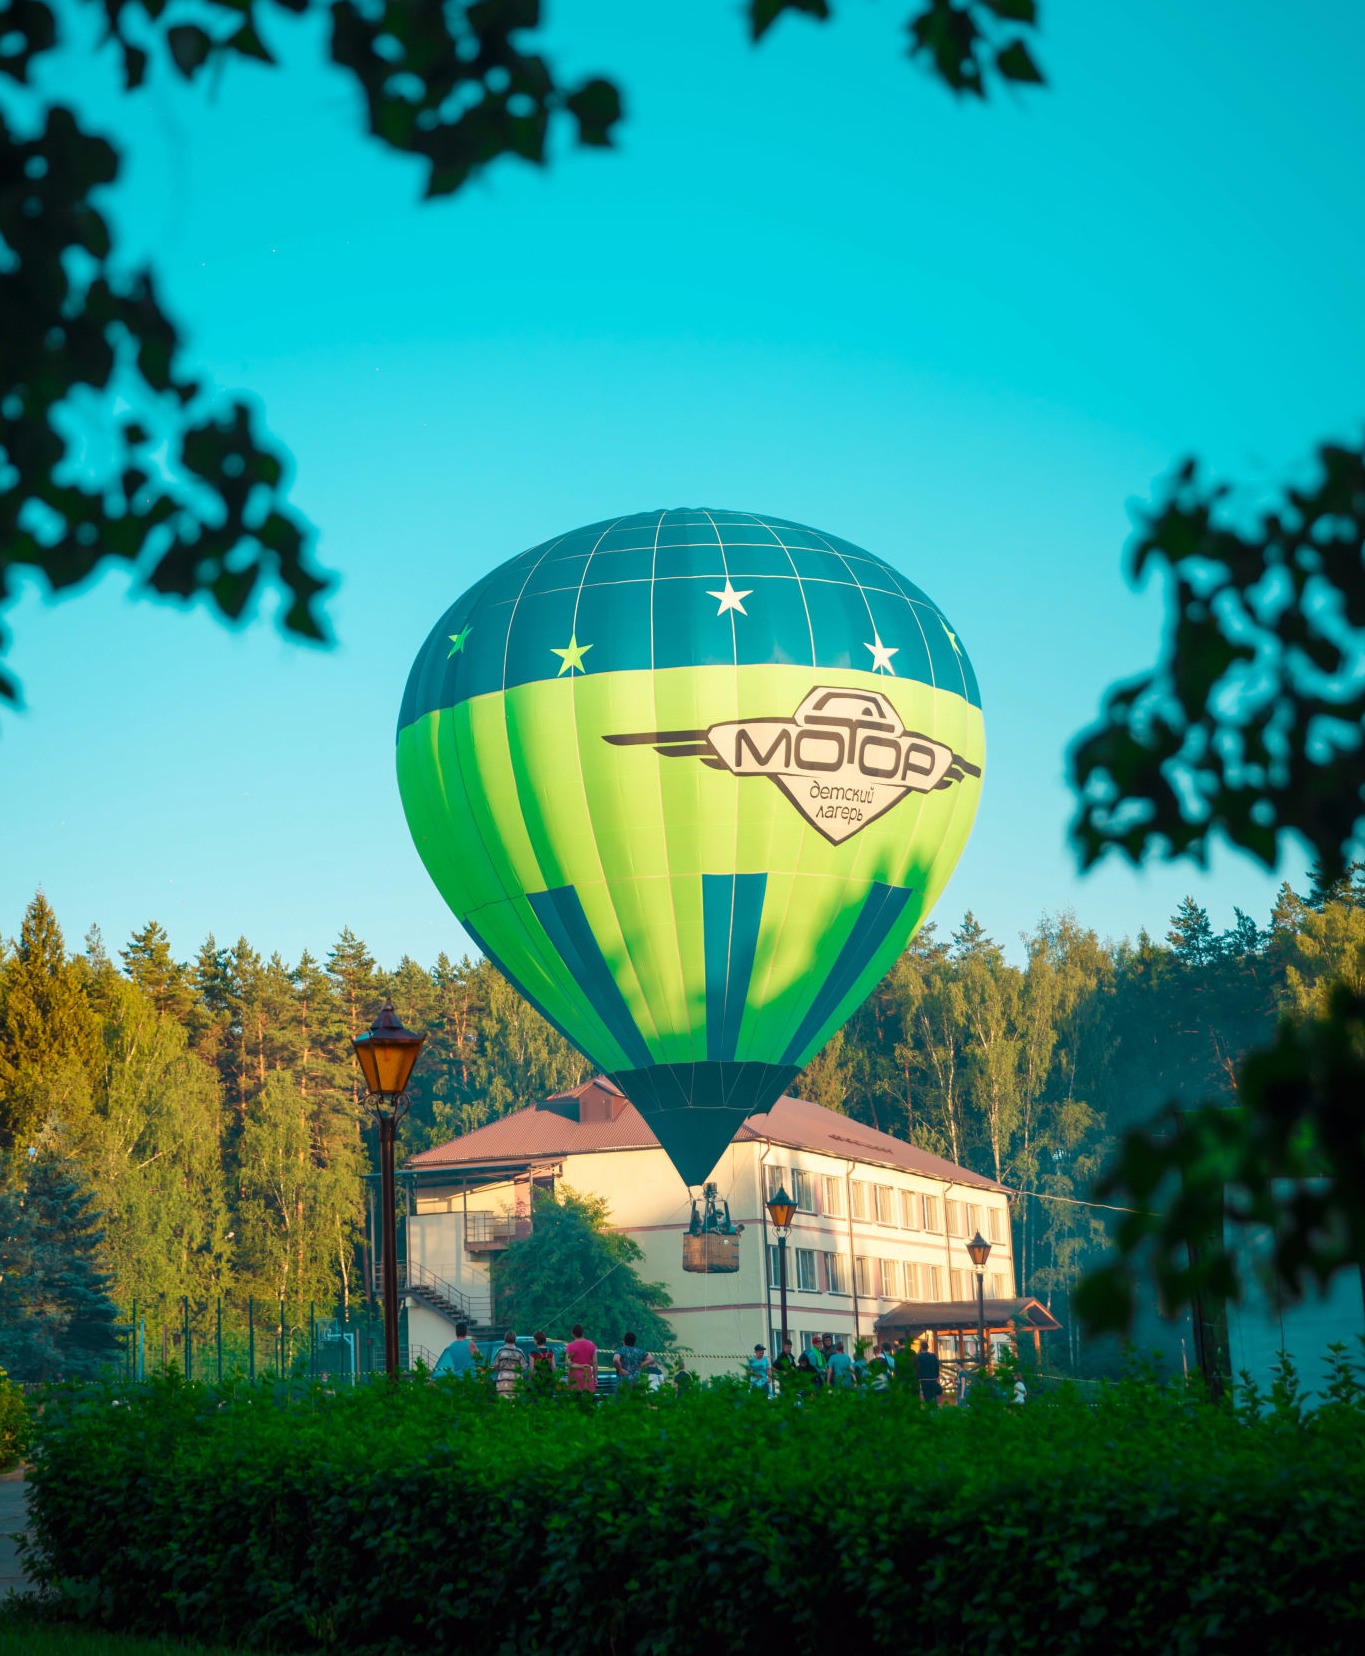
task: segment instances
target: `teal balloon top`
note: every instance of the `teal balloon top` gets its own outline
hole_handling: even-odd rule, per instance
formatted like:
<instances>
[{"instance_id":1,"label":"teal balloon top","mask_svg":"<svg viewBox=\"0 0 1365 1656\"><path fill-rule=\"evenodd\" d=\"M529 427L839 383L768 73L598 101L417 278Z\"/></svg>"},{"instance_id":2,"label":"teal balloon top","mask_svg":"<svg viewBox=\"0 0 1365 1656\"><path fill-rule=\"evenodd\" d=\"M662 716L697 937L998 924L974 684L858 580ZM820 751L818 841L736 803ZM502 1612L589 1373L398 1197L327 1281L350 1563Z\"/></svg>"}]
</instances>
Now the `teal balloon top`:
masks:
<instances>
[{"instance_id":1,"label":"teal balloon top","mask_svg":"<svg viewBox=\"0 0 1365 1656\"><path fill-rule=\"evenodd\" d=\"M883 976L942 889L971 829L985 758L978 683L959 636L929 597L888 563L853 544L785 520L740 512L685 509L634 514L570 532L507 560L451 604L417 654L397 727L399 788L415 843L437 886L469 934L544 1015L619 1084L646 1117L687 1185L705 1180L746 1115L766 1108Z\"/></svg>"}]
</instances>

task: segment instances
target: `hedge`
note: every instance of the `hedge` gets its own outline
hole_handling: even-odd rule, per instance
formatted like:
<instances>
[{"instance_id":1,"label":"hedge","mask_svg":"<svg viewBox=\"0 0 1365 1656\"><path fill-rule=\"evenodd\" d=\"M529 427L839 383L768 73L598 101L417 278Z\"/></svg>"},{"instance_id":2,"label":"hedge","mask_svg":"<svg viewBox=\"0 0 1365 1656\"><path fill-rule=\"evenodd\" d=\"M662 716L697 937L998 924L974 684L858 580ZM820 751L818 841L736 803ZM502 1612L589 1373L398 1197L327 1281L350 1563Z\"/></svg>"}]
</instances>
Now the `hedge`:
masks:
<instances>
[{"instance_id":1,"label":"hedge","mask_svg":"<svg viewBox=\"0 0 1365 1656\"><path fill-rule=\"evenodd\" d=\"M1240 1652L1357 1651L1365 1640L1365 1412L1354 1389L1308 1418L1289 1399L1257 1420L1154 1385L1117 1384L1093 1404L1063 1393L1021 1407L989 1394L960 1409L923 1410L910 1388L770 1401L738 1385L635 1397L593 1409L563 1397L493 1401L475 1384L380 1384L334 1395L284 1384L187 1385L173 1378L54 1392L38 1420L31 1474L32 1572L82 1616L110 1627L291 1650L698 1653L853 1649L932 1652Z\"/></svg>"}]
</instances>

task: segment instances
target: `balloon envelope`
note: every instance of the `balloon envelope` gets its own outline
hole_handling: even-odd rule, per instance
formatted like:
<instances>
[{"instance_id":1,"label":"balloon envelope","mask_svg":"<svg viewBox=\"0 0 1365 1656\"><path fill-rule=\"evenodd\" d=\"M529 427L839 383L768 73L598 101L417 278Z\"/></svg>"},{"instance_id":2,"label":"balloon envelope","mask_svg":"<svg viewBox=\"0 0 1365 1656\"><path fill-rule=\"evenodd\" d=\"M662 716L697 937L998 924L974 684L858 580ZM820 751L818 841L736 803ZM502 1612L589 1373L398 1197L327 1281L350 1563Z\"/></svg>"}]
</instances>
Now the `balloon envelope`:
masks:
<instances>
[{"instance_id":1,"label":"balloon envelope","mask_svg":"<svg viewBox=\"0 0 1365 1656\"><path fill-rule=\"evenodd\" d=\"M985 758L977 681L960 640L933 601L881 559L845 541L787 521L739 512L684 509L636 514L575 530L506 561L457 600L436 624L411 669L398 726L398 778L408 823L427 870L466 931L545 1017L616 1081L645 1116L687 1185L705 1180L746 1115L766 1109L889 968L944 886L971 829Z\"/></svg>"}]
</instances>

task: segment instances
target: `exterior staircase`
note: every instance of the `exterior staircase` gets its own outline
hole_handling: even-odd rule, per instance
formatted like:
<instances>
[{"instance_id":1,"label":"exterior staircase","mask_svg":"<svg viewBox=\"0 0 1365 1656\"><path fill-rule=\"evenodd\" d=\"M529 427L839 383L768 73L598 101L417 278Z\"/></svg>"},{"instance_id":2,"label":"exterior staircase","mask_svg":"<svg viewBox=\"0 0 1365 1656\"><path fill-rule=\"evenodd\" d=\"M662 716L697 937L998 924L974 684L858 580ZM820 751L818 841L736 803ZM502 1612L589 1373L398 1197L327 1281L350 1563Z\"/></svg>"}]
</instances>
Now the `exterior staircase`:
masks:
<instances>
[{"instance_id":1,"label":"exterior staircase","mask_svg":"<svg viewBox=\"0 0 1365 1656\"><path fill-rule=\"evenodd\" d=\"M477 1340L495 1339L494 1331L477 1323L473 1315L469 1301L462 1291L425 1267L400 1261L398 1265L398 1282L400 1291L414 1301L437 1313L450 1323L453 1338L455 1324L462 1322L468 1323L470 1336Z\"/></svg>"}]
</instances>

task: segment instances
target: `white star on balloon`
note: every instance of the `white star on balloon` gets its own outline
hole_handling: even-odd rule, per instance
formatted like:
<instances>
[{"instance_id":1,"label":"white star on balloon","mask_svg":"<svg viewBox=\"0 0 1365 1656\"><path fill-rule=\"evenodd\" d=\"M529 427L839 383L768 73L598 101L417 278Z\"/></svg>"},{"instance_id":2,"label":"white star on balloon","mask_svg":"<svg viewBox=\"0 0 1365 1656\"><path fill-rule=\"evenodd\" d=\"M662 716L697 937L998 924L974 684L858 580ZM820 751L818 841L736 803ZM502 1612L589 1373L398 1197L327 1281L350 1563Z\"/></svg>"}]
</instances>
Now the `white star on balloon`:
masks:
<instances>
[{"instance_id":1,"label":"white star on balloon","mask_svg":"<svg viewBox=\"0 0 1365 1656\"><path fill-rule=\"evenodd\" d=\"M947 625L946 622L942 622L943 627L953 649L959 656L962 654L961 647L955 634Z\"/></svg>"},{"instance_id":2,"label":"white star on balloon","mask_svg":"<svg viewBox=\"0 0 1365 1656\"><path fill-rule=\"evenodd\" d=\"M718 616L724 615L728 611L736 611L740 614L748 616L742 601L752 595L752 589L744 591L735 591L728 576L723 591L708 591L707 595L719 600Z\"/></svg>"},{"instance_id":3,"label":"white star on balloon","mask_svg":"<svg viewBox=\"0 0 1365 1656\"><path fill-rule=\"evenodd\" d=\"M899 647L887 647L883 644L877 632L874 628L874 642L863 644L873 655L872 671L884 672L895 676L895 671L890 658L898 653Z\"/></svg>"}]
</instances>

